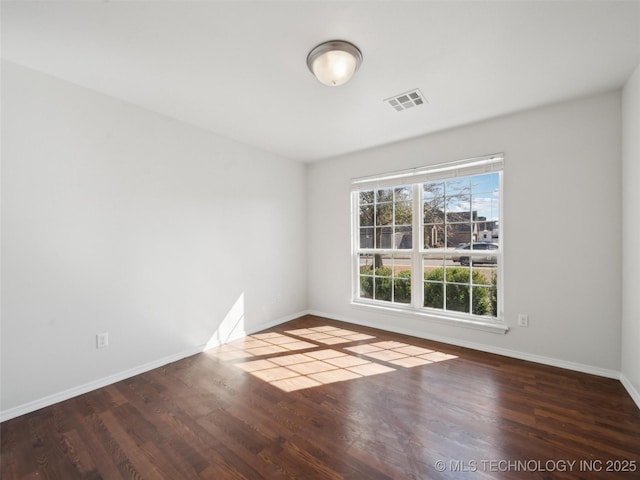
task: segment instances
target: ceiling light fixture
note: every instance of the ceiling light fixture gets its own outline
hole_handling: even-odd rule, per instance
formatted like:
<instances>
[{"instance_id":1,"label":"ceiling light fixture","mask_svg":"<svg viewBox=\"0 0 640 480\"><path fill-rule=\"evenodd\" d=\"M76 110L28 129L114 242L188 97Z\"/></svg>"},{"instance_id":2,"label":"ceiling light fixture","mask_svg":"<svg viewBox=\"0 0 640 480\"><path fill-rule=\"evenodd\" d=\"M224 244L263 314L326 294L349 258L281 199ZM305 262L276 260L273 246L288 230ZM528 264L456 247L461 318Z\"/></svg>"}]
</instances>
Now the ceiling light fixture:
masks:
<instances>
[{"instance_id":1,"label":"ceiling light fixture","mask_svg":"<svg viewBox=\"0 0 640 480\"><path fill-rule=\"evenodd\" d=\"M322 84L329 86L338 86L348 82L361 65L363 59L361 51L354 45L348 42L340 40L332 40L321 44L312 49L307 58L307 65L309 69Z\"/></svg>"}]
</instances>

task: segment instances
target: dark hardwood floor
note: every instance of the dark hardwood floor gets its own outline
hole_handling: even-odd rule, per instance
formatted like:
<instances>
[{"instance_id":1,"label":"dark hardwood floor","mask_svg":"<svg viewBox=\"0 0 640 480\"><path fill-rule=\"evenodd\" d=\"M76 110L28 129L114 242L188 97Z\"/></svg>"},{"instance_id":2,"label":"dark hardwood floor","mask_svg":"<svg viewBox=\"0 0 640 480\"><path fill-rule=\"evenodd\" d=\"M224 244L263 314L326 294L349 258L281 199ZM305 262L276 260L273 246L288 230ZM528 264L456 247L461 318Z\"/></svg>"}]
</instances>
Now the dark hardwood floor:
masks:
<instances>
[{"instance_id":1,"label":"dark hardwood floor","mask_svg":"<svg viewBox=\"0 0 640 480\"><path fill-rule=\"evenodd\" d=\"M640 478L640 412L619 381L607 379L311 316L307 316L234 343L183 360L1 424L1 479L250 479L432 479L449 478L525 479L599 479Z\"/></svg>"}]
</instances>

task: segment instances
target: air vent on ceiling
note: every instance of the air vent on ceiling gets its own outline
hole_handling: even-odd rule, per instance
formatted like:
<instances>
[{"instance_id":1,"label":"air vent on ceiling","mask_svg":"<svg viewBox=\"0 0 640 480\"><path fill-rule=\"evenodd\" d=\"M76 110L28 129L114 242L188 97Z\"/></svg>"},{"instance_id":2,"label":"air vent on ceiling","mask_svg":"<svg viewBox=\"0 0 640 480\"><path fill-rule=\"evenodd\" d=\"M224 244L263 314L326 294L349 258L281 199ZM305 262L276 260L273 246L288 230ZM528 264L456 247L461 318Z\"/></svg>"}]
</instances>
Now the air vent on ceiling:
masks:
<instances>
[{"instance_id":1,"label":"air vent on ceiling","mask_svg":"<svg viewBox=\"0 0 640 480\"><path fill-rule=\"evenodd\" d=\"M409 109L418 106L422 105L426 102L424 98L419 89L415 89L401 94L399 94L384 100L386 102L397 111L401 111Z\"/></svg>"}]
</instances>

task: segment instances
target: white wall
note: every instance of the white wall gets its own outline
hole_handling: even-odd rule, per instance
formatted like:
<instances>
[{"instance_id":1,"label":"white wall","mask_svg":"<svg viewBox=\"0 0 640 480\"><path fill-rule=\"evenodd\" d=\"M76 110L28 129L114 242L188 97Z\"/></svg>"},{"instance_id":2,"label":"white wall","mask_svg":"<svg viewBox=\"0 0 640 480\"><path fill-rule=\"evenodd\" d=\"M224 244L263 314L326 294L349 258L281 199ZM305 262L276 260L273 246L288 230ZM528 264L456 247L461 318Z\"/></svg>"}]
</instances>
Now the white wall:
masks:
<instances>
[{"instance_id":1,"label":"white wall","mask_svg":"<svg viewBox=\"0 0 640 480\"><path fill-rule=\"evenodd\" d=\"M337 158L312 165L309 170L309 207L310 308L315 312L360 323L478 347L617 377L620 368L621 292L621 103L620 92L612 92L517 114ZM372 311L350 305L350 178L489 154L505 152L504 193L504 224L501 228L505 243L505 312L510 331L503 335ZM530 314L530 328L518 328L516 320L518 312ZM424 110L406 111L399 115L428 115L428 104ZM593 247L602 249L596 255Z\"/></svg>"},{"instance_id":2,"label":"white wall","mask_svg":"<svg viewBox=\"0 0 640 480\"><path fill-rule=\"evenodd\" d=\"M618 91L538 109L325 161L308 167L283 159L4 61L2 77L2 269L0 418L69 391L195 351L205 344L289 318L308 308L338 318L541 360L546 359L606 375L622 370L637 392L640 385L638 275L639 141L640 75L637 70L621 97ZM505 152L505 309L510 332L500 335L425 320L417 321L350 306L350 237L349 184L352 177L494 153ZM96 350L95 333L109 331L110 347ZM531 315L531 328L517 328L515 318L519 311ZM534 238L540 226L557 233L554 242ZM624 106L624 182L621 169L621 102ZM623 264L620 237L623 205L625 209ZM607 248L594 257L591 249L595 244ZM624 271L624 327L621 292ZM620 358L620 337L624 338L622 365ZM624 203L619 193L624 183Z\"/></svg>"},{"instance_id":3,"label":"white wall","mask_svg":"<svg viewBox=\"0 0 640 480\"><path fill-rule=\"evenodd\" d=\"M2 376L1 410L6 413L41 399L160 360L194 352L196 347L243 330L253 331L306 309L305 165L268 154L136 107L10 63L2 63ZM101 331L109 332L110 347L97 350L94 336Z\"/></svg>"},{"instance_id":4,"label":"white wall","mask_svg":"<svg viewBox=\"0 0 640 480\"><path fill-rule=\"evenodd\" d=\"M623 178L623 296L622 319L622 380L640 408L640 132L640 65L628 81L623 91L623 162L622 166Z\"/></svg>"}]
</instances>

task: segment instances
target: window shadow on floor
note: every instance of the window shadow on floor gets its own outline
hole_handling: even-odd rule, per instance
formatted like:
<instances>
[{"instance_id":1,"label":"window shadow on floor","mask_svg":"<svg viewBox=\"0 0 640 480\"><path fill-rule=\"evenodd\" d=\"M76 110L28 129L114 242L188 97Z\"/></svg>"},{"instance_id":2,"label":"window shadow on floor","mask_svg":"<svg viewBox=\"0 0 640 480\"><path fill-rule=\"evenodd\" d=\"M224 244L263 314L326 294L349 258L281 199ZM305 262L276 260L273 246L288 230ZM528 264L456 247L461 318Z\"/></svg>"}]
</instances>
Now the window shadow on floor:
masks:
<instances>
[{"instance_id":1,"label":"window shadow on floor","mask_svg":"<svg viewBox=\"0 0 640 480\"><path fill-rule=\"evenodd\" d=\"M398 341L377 341L375 336L327 325L317 327L289 330L285 334L274 332L254 334L210 350L206 354L226 362L233 362L234 366L284 391L289 392L323 385L392 372L400 368L412 368L457 358L456 356ZM359 342L351 347L345 344Z\"/></svg>"}]
</instances>

